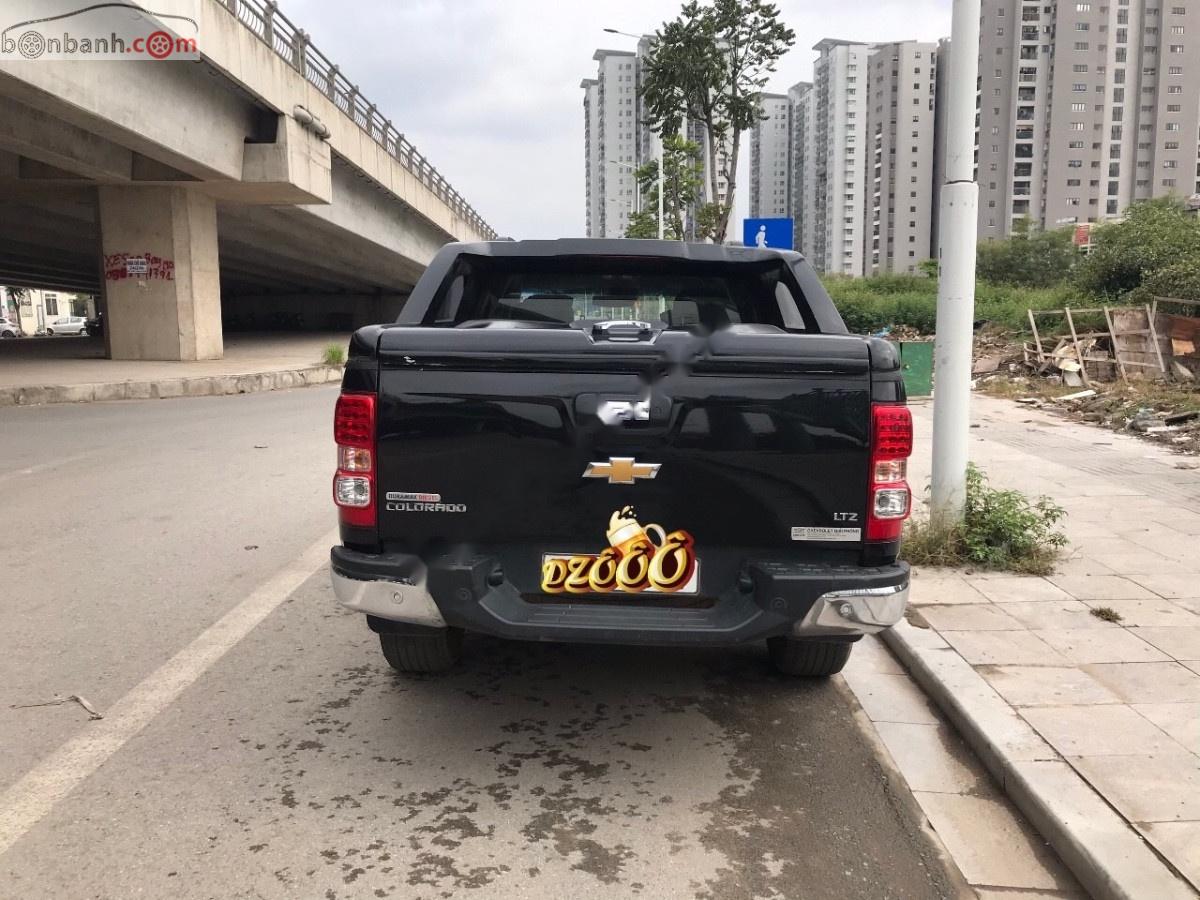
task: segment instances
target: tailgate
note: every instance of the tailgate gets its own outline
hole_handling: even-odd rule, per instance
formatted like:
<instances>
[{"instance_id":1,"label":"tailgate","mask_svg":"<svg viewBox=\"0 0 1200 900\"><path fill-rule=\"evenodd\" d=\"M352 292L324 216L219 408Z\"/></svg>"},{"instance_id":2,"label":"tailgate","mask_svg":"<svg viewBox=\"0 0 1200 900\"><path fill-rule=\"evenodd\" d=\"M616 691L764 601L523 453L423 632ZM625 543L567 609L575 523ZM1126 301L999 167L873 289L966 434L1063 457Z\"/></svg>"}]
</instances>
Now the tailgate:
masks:
<instances>
[{"instance_id":1,"label":"tailgate","mask_svg":"<svg viewBox=\"0 0 1200 900\"><path fill-rule=\"evenodd\" d=\"M667 535L684 532L703 561L706 549L747 553L787 550L829 561L831 551L850 564L857 558L866 511L870 404L870 361L866 341L850 336L798 334L741 325L704 338L683 332L661 332L654 341L623 344L596 342L577 328L528 330L387 328L380 337L378 454L381 540L387 549L424 553L444 544L519 548L524 555L595 554L640 535L659 546Z\"/></svg>"}]
</instances>

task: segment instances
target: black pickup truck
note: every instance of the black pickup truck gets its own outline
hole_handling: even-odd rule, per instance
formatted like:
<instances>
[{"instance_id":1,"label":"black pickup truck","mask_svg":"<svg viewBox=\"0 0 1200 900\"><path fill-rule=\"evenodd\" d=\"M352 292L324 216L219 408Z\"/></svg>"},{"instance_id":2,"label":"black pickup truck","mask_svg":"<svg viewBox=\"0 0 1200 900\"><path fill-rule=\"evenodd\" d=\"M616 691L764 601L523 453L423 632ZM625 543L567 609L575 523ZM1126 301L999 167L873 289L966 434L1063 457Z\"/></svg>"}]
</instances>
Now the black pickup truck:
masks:
<instances>
[{"instance_id":1,"label":"black pickup truck","mask_svg":"<svg viewBox=\"0 0 1200 900\"><path fill-rule=\"evenodd\" d=\"M887 341L850 335L811 267L798 253L657 241L573 240L450 244L437 255L393 324L364 327L354 334L335 417L338 464L333 486L342 543L332 549L332 581L340 604L365 614L390 664L400 671L434 671L457 662L467 630L514 639L676 645L766 642L774 667L787 674L824 677L843 668L855 640L898 622L906 604L910 571L896 556L911 496L905 477L913 436L895 350Z\"/></svg>"}]
</instances>

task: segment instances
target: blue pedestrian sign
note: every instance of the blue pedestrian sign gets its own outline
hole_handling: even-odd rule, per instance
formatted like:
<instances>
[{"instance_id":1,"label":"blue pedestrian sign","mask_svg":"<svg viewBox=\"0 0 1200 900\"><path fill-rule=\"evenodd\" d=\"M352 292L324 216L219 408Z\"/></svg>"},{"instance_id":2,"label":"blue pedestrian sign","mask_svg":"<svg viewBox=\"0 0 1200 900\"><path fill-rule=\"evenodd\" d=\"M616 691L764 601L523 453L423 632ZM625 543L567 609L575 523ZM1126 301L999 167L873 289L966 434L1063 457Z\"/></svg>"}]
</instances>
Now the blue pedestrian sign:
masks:
<instances>
[{"instance_id":1,"label":"blue pedestrian sign","mask_svg":"<svg viewBox=\"0 0 1200 900\"><path fill-rule=\"evenodd\" d=\"M746 247L762 247L781 250L793 250L793 218L746 218L743 224L743 241Z\"/></svg>"}]
</instances>

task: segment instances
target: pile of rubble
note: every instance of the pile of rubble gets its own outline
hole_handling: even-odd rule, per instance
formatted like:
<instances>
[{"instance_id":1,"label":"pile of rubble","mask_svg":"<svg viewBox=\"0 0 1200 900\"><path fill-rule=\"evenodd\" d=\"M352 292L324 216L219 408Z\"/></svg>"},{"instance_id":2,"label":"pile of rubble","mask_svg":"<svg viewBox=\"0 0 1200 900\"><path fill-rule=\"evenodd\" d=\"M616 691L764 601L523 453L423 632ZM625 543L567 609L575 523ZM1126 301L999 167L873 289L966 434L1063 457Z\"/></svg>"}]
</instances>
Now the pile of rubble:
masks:
<instances>
[{"instance_id":1,"label":"pile of rubble","mask_svg":"<svg viewBox=\"0 0 1200 900\"><path fill-rule=\"evenodd\" d=\"M1193 392L1168 391L1150 392L1142 386L1115 385L1106 390L1088 389L1058 396L1033 396L1016 398L1018 403L1053 409L1071 418L1119 431L1129 431L1150 440L1190 453L1200 453L1200 398Z\"/></svg>"}]
</instances>

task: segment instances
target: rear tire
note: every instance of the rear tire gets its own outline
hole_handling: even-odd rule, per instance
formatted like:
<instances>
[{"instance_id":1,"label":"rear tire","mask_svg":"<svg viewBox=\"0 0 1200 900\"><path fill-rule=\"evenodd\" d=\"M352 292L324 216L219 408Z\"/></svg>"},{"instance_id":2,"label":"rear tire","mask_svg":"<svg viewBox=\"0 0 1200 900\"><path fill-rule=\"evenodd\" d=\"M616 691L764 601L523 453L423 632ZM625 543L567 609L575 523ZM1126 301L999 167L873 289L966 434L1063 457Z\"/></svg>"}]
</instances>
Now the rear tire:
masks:
<instances>
[{"instance_id":1,"label":"rear tire","mask_svg":"<svg viewBox=\"0 0 1200 900\"><path fill-rule=\"evenodd\" d=\"M768 650L773 667L782 674L795 677L826 678L841 671L848 660L852 649L852 643L843 641L803 640L780 636L767 639Z\"/></svg>"},{"instance_id":2,"label":"rear tire","mask_svg":"<svg viewBox=\"0 0 1200 900\"><path fill-rule=\"evenodd\" d=\"M431 633L418 635L394 633L380 633L379 637L382 651L389 665L399 673L427 673L444 671L454 666L462 656L463 630L456 628L443 628Z\"/></svg>"}]
</instances>

